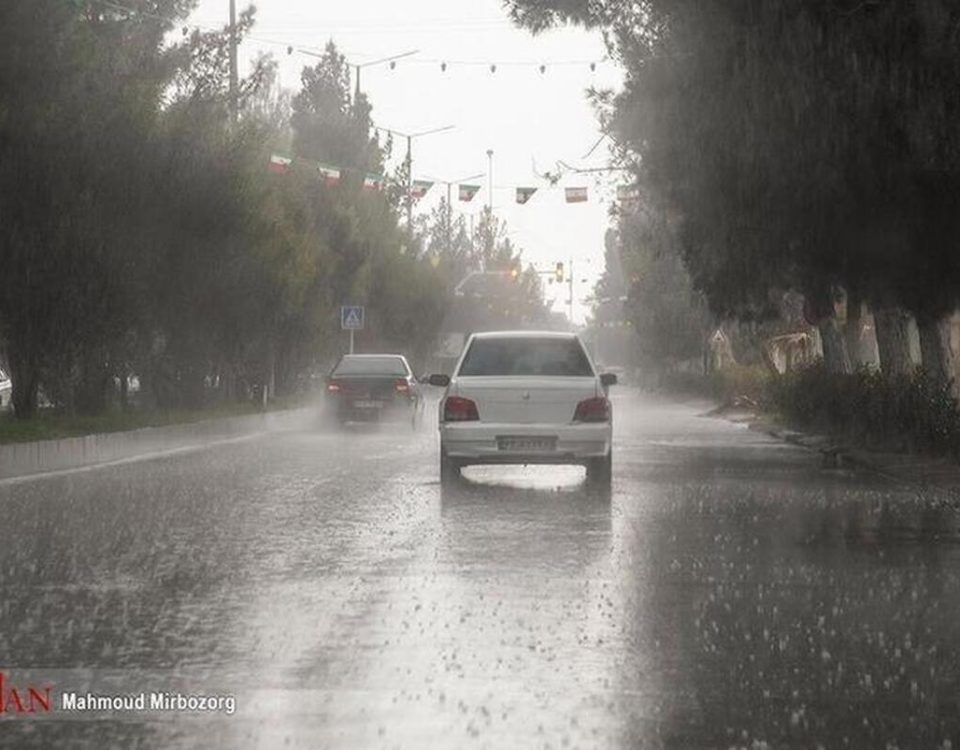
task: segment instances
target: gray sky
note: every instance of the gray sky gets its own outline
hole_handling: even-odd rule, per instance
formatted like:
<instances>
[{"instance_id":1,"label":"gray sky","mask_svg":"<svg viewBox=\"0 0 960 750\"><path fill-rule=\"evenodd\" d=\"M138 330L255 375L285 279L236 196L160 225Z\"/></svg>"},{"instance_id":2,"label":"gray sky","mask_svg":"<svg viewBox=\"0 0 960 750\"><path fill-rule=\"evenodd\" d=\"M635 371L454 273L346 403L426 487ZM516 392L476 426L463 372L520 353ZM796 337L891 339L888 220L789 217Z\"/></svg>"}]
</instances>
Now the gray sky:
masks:
<instances>
[{"instance_id":1,"label":"gray sky","mask_svg":"<svg viewBox=\"0 0 960 750\"><path fill-rule=\"evenodd\" d=\"M533 174L533 160L540 172L555 171L557 159L577 167L604 166L608 151L604 143L587 159L582 158L600 137L595 116L583 93L589 86L618 87L621 72L607 60L599 35L578 29L560 29L535 37L512 26L498 0L340 0L259 0L256 29L241 49L241 65L263 50L278 58L282 85L297 89L301 69L316 59L296 52L288 57L286 45L320 50L331 37L354 64L413 50L419 54L397 62L394 71L385 65L367 67L361 73L361 86L372 102L375 123L408 133L453 124L456 130L414 140L414 178L454 180L488 170L487 149L494 149L494 208L508 223L511 239L523 249L525 261L547 270L557 261L574 262L578 297L587 297L603 265L603 238L616 175L598 184L594 175L568 175L553 189ZM201 0L192 22L204 26L221 26L228 18L228 0ZM471 203L453 203L464 214L476 214L488 200L487 177L475 181L484 187ZM565 204L563 186L589 186L589 203ZM541 188L525 206L515 205L514 190L518 185ZM435 206L445 188L437 184L417 208L425 211ZM552 309L565 310L566 293L546 285L548 298L561 297ZM574 317L582 321L586 307L577 305ZM403 148L397 143L395 160L403 158ZM440 61L448 61L447 72L441 72ZM597 61L596 72L590 72L590 61ZM542 75L536 66L548 66Z\"/></svg>"}]
</instances>

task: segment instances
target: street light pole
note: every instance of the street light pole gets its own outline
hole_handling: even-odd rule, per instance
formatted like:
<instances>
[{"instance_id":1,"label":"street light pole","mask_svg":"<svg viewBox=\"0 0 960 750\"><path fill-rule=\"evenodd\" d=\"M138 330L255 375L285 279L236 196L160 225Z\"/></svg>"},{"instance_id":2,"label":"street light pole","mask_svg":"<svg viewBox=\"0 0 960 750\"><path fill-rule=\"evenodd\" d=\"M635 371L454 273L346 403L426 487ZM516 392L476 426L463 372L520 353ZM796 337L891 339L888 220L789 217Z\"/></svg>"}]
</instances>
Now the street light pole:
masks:
<instances>
[{"instance_id":1,"label":"street light pole","mask_svg":"<svg viewBox=\"0 0 960 750\"><path fill-rule=\"evenodd\" d=\"M491 214L492 215L494 206L493 205L493 158L494 152L491 148L486 151L488 158L488 202Z\"/></svg>"},{"instance_id":2,"label":"street light pole","mask_svg":"<svg viewBox=\"0 0 960 750\"><path fill-rule=\"evenodd\" d=\"M442 127L411 133L407 133L384 127L378 128L394 135L402 137L406 139L407 145L405 163L407 188L406 203L406 208L408 231L409 238L412 242L413 229L412 224L412 209L413 205L412 186L412 142L415 138L447 131L455 128L454 124Z\"/></svg>"},{"instance_id":3,"label":"street light pole","mask_svg":"<svg viewBox=\"0 0 960 750\"><path fill-rule=\"evenodd\" d=\"M412 50L403 53L363 63L355 63L351 65L354 69L355 73L355 82L354 105L355 107L361 90L360 85L360 73L362 68L368 67L388 62L392 62L415 54L418 54L420 50ZM300 52L309 56L322 58L325 54L304 49L299 49ZM231 7L232 7L235 0L231 0Z\"/></svg>"},{"instance_id":4,"label":"street light pole","mask_svg":"<svg viewBox=\"0 0 960 750\"><path fill-rule=\"evenodd\" d=\"M406 52L364 63L354 64L355 74L355 88L354 105L356 106L361 90L360 85L360 79L361 69L363 68L394 61L417 54L420 50L412 50Z\"/></svg>"}]
</instances>

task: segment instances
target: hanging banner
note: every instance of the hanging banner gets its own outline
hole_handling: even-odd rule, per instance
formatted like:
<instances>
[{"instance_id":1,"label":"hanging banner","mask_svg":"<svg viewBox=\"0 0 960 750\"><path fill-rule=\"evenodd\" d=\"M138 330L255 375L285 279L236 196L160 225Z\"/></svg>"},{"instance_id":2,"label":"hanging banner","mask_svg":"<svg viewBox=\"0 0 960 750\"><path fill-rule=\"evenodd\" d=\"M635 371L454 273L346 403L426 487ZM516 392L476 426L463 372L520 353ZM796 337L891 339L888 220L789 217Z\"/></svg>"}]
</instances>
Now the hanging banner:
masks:
<instances>
[{"instance_id":1,"label":"hanging banner","mask_svg":"<svg viewBox=\"0 0 960 750\"><path fill-rule=\"evenodd\" d=\"M521 205L527 203L529 200L537 190L537 188L527 187L518 187L516 190L516 203Z\"/></svg>"},{"instance_id":2,"label":"hanging banner","mask_svg":"<svg viewBox=\"0 0 960 750\"><path fill-rule=\"evenodd\" d=\"M335 186L339 184L341 177L341 173L338 168L322 164L319 164L317 167L319 174L327 186Z\"/></svg>"},{"instance_id":3,"label":"hanging banner","mask_svg":"<svg viewBox=\"0 0 960 750\"><path fill-rule=\"evenodd\" d=\"M412 198L418 200L424 197L430 189L434 183L430 181L420 180L413 180L410 192Z\"/></svg>"},{"instance_id":4,"label":"hanging banner","mask_svg":"<svg viewBox=\"0 0 960 750\"><path fill-rule=\"evenodd\" d=\"M385 180L383 176L369 174L364 178L363 187L364 190L374 190L379 191L383 189Z\"/></svg>"},{"instance_id":5,"label":"hanging banner","mask_svg":"<svg viewBox=\"0 0 960 750\"><path fill-rule=\"evenodd\" d=\"M458 186L458 196L460 201L465 202L470 202L480 189L479 185L462 184Z\"/></svg>"},{"instance_id":6,"label":"hanging banner","mask_svg":"<svg viewBox=\"0 0 960 750\"><path fill-rule=\"evenodd\" d=\"M279 174L285 174L289 169L291 163L291 159L277 155L271 155L269 165L269 170L274 173Z\"/></svg>"},{"instance_id":7,"label":"hanging banner","mask_svg":"<svg viewBox=\"0 0 960 750\"><path fill-rule=\"evenodd\" d=\"M586 202L588 199L588 192L586 187L567 187L565 190L565 198L567 203L573 203Z\"/></svg>"}]
</instances>

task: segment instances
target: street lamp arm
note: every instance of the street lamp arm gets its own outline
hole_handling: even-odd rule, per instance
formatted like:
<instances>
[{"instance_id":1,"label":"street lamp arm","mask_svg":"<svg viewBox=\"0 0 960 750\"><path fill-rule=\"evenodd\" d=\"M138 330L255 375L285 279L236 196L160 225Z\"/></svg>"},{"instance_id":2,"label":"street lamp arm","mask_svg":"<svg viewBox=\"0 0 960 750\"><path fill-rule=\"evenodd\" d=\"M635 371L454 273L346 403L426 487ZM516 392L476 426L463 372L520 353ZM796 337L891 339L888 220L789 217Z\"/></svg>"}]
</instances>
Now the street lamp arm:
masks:
<instances>
[{"instance_id":1,"label":"street lamp arm","mask_svg":"<svg viewBox=\"0 0 960 750\"><path fill-rule=\"evenodd\" d=\"M456 125L449 125L441 127L409 134L409 138L415 138L432 134L448 131L456 128Z\"/></svg>"}]
</instances>

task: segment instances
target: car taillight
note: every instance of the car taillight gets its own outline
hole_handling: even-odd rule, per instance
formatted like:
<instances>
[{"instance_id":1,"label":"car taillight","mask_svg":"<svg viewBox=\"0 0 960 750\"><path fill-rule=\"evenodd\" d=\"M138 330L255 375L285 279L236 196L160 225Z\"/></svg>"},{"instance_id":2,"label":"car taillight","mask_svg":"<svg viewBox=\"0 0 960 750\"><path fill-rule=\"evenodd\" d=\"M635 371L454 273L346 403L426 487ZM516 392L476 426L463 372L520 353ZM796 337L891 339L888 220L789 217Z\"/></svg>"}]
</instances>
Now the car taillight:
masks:
<instances>
[{"instance_id":1,"label":"car taillight","mask_svg":"<svg viewBox=\"0 0 960 750\"><path fill-rule=\"evenodd\" d=\"M610 415L610 405L608 399L601 397L596 397L580 401L577 405L574 416L574 421L579 422L604 422L609 421Z\"/></svg>"},{"instance_id":2,"label":"car taillight","mask_svg":"<svg viewBox=\"0 0 960 750\"><path fill-rule=\"evenodd\" d=\"M408 382L404 379L397 379L395 382L395 390L399 393L408 393L410 389Z\"/></svg>"},{"instance_id":3,"label":"car taillight","mask_svg":"<svg viewBox=\"0 0 960 750\"><path fill-rule=\"evenodd\" d=\"M328 393L335 394L340 393L343 389L340 383L332 381L328 383L326 389Z\"/></svg>"},{"instance_id":4,"label":"car taillight","mask_svg":"<svg viewBox=\"0 0 960 750\"><path fill-rule=\"evenodd\" d=\"M474 421L479 420L479 416L476 403L469 399L456 396L450 396L444 401L443 421Z\"/></svg>"}]
</instances>

